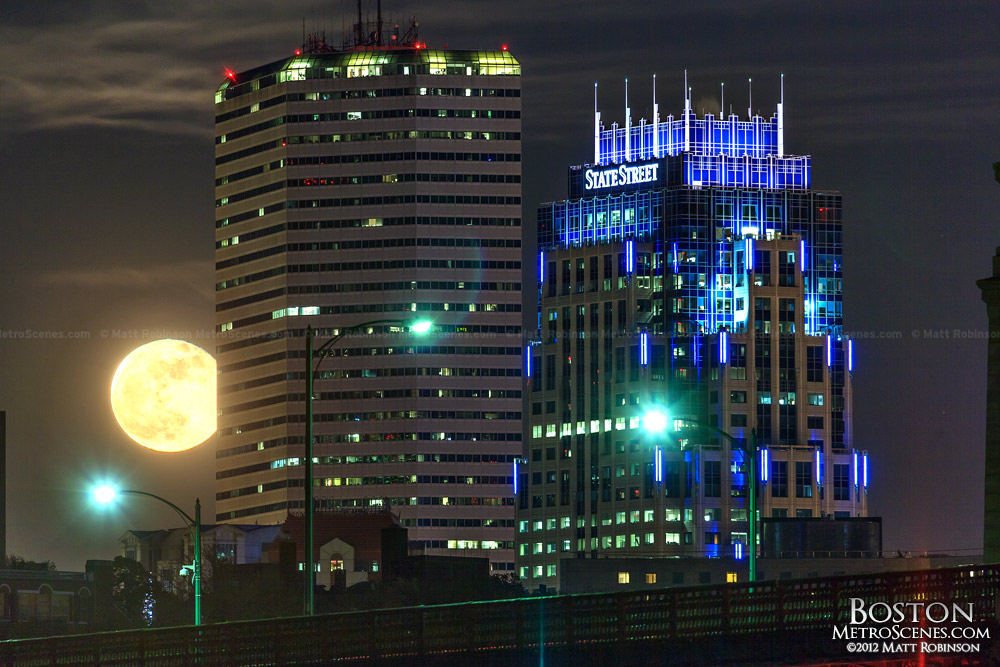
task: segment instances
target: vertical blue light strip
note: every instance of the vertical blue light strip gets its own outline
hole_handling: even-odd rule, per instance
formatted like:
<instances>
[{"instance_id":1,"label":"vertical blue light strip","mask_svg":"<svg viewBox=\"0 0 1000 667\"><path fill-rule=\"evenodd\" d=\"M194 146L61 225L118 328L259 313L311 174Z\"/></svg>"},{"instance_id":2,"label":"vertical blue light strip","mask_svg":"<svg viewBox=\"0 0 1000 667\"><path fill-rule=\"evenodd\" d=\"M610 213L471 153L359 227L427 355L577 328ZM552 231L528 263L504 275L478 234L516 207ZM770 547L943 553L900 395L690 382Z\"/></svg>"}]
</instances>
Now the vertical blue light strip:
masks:
<instances>
[{"instance_id":1,"label":"vertical blue light strip","mask_svg":"<svg viewBox=\"0 0 1000 667\"><path fill-rule=\"evenodd\" d=\"M531 360L531 349L530 345L525 347L526 365L526 374L529 379L532 373Z\"/></svg>"},{"instance_id":2,"label":"vertical blue light strip","mask_svg":"<svg viewBox=\"0 0 1000 667\"><path fill-rule=\"evenodd\" d=\"M678 245L675 241L672 246L673 262L673 269L675 274L679 272L679 260Z\"/></svg>"},{"instance_id":3,"label":"vertical blue light strip","mask_svg":"<svg viewBox=\"0 0 1000 667\"><path fill-rule=\"evenodd\" d=\"M544 273L544 251L539 251L539 283L544 283L545 276Z\"/></svg>"},{"instance_id":4,"label":"vertical blue light strip","mask_svg":"<svg viewBox=\"0 0 1000 667\"><path fill-rule=\"evenodd\" d=\"M640 335L640 365L647 366L649 361L648 348L648 333L642 332Z\"/></svg>"},{"instance_id":5,"label":"vertical blue light strip","mask_svg":"<svg viewBox=\"0 0 1000 667\"><path fill-rule=\"evenodd\" d=\"M827 359L828 367L832 366L832 359L833 355L832 348L832 336L828 333L826 342L827 352Z\"/></svg>"},{"instance_id":6,"label":"vertical blue light strip","mask_svg":"<svg viewBox=\"0 0 1000 667\"><path fill-rule=\"evenodd\" d=\"M854 484L856 488L858 485L858 479L859 475L858 466L858 456L856 450L853 453L853 470Z\"/></svg>"},{"instance_id":7,"label":"vertical blue light strip","mask_svg":"<svg viewBox=\"0 0 1000 667\"><path fill-rule=\"evenodd\" d=\"M513 492L516 496L518 492L518 459L515 457L513 465Z\"/></svg>"},{"instance_id":8,"label":"vertical blue light strip","mask_svg":"<svg viewBox=\"0 0 1000 667\"><path fill-rule=\"evenodd\" d=\"M633 273L635 269L634 254L634 242L632 238L626 241L626 269L629 274Z\"/></svg>"},{"instance_id":9,"label":"vertical blue light strip","mask_svg":"<svg viewBox=\"0 0 1000 667\"><path fill-rule=\"evenodd\" d=\"M800 266L803 273L806 271L806 252L805 239L800 242Z\"/></svg>"},{"instance_id":10,"label":"vertical blue light strip","mask_svg":"<svg viewBox=\"0 0 1000 667\"><path fill-rule=\"evenodd\" d=\"M863 475L862 480L864 489L868 487L868 458L867 453L863 453Z\"/></svg>"},{"instance_id":11,"label":"vertical blue light strip","mask_svg":"<svg viewBox=\"0 0 1000 667\"><path fill-rule=\"evenodd\" d=\"M735 552L734 550L736 560L743 560L743 546L741 542L736 542L734 546Z\"/></svg>"},{"instance_id":12,"label":"vertical blue light strip","mask_svg":"<svg viewBox=\"0 0 1000 667\"><path fill-rule=\"evenodd\" d=\"M662 448L658 446L655 449L654 467L655 475L655 483L662 483L663 479L662 452Z\"/></svg>"},{"instance_id":13,"label":"vertical blue light strip","mask_svg":"<svg viewBox=\"0 0 1000 667\"><path fill-rule=\"evenodd\" d=\"M769 478L769 453L767 448L760 449L760 482L766 483Z\"/></svg>"},{"instance_id":14,"label":"vertical blue light strip","mask_svg":"<svg viewBox=\"0 0 1000 667\"><path fill-rule=\"evenodd\" d=\"M816 469L816 473L817 485L822 485L822 453L820 449L817 449L815 455Z\"/></svg>"},{"instance_id":15,"label":"vertical blue light strip","mask_svg":"<svg viewBox=\"0 0 1000 667\"><path fill-rule=\"evenodd\" d=\"M848 339L847 343L848 353L847 357L847 362L848 372L853 372L853 340Z\"/></svg>"},{"instance_id":16,"label":"vertical blue light strip","mask_svg":"<svg viewBox=\"0 0 1000 667\"><path fill-rule=\"evenodd\" d=\"M719 360L721 365L724 365L728 363L728 332L725 330L721 330L719 338Z\"/></svg>"},{"instance_id":17,"label":"vertical blue light strip","mask_svg":"<svg viewBox=\"0 0 1000 667\"><path fill-rule=\"evenodd\" d=\"M746 272L752 272L754 268L754 259L753 238L748 236L745 240L746 264Z\"/></svg>"}]
</instances>

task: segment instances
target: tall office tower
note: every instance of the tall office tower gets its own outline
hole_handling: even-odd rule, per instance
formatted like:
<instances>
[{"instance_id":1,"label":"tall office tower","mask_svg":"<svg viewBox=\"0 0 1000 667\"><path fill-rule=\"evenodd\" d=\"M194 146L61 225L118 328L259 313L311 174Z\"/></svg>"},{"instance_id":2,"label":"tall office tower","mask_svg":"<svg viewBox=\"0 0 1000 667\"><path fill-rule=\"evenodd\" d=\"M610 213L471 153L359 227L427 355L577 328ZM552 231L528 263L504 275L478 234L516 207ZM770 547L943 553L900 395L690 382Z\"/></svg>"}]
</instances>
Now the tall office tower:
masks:
<instances>
[{"instance_id":1,"label":"tall office tower","mask_svg":"<svg viewBox=\"0 0 1000 667\"><path fill-rule=\"evenodd\" d=\"M980 289L982 300L986 303L990 333L987 349L987 395L984 504L984 563L1000 563L1000 247L998 247L992 261L992 276L976 281ZM1000 161L993 164L996 181L1000 182Z\"/></svg>"},{"instance_id":2,"label":"tall office tower","mask_svg":"<svg viewBox=\"0 0 1000 667\"><path fill-rule=\"evenodd\" d=\"M810 188L810 157L784 153L782 104L773 118L696 117L687 94L683 115L661 120L654 98L652 121L633 124L627 107L624 127L603 128L595 108L594 164L569 168L569 199L542 205L538 212L538 338L526 355L529 439L517 473L517 570L531 588L557 586L561 558L652 556L742 556L748 543L749 496L743 452L713 428L723 430L748 450L752 429L759 449L758 517L865 516L868 456L854 447L851 432L852 343L842 336L841 196ZM648 428L657 418L664 431Z\"/></svg>"},{"instance_id":3,"label":"tall office tower","mask_svg":"<svg viewBox=\"0 0 1000 667\"><path fill-rule=\"evenodd\" d=\"M295 55L243 72L230 72L216 93L216 275L220 428L217 449L217 521L275 523L303 507L305 386L304 333L308 324L317 332L315 347L359 324L381 321L344 336L320 362L315 387L314 481L317 508L391 506L409 532L411 549L426 553L489 557L494 570L513 570L513 507L511 465L521 450L521 178L520 65L506 49L492 51L430 50L411 34L382 42L381 30L357 29L355 43L336 50L312 37ZM431 331L419 338L410 326L417 320L433 321Z\"/></svg>"}]
</instances>

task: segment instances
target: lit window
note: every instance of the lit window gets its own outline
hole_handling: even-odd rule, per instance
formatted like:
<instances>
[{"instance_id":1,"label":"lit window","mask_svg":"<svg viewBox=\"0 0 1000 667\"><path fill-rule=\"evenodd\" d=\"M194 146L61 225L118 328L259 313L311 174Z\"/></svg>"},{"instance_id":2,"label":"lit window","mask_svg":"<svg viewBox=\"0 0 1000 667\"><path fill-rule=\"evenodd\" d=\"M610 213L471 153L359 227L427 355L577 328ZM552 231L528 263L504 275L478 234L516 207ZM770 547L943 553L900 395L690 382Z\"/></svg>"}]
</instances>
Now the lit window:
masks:
<instances>
[{"instance_id":1,"label":"lit window","mask_svg":"<svg viewBox=\"0 0 1000 667\"><path fill-rule=\"evenodd\" d=\"M680 544L680 533L665 533L665 544Z\"/></svg>"},{"instance_id":2,"label":"lit window","mask_svg":"<svg viewBox=\"0 0 1000 667\"><path fill-rule=\"evenodd\" d=\"M625 535L616 535L615 538L615 548L624 548L626 544L626 539L627 539Z\"/></svg>"},{"instance_id":3,"label":"lit window","mask_svg":"<svg viewBox=\"0 0 1000 667\"><path fill-rule=\"evenodd\" d=\"M727 572L726 577L727 583L735 583L739 580L736 572Z\"/></svg>"},{"instance_id":4,"label":"lit window","mask_svg":"<svg viewBox=\"0 0 1000 667\"><path fill-rule=\"evenodd\" d=\"M655 584L657 580L657 575L654 573L646 573L645 578L647 584Z\"/></svg>"},{"instance_id":5,"label":"lit window","mask_svg":"<svg viewBox=\"0 0 1000 667\"><path fill-rule=\"evenodd\" d=\"M546 576L551 577L555 577L557 573L557 567L554 563L546 566Z\"/></svg>"},{"instance_id":6,"label":"lit window","mask_svg":"<svg viewBox=\"0 0 1000 667\"><path fill-rule=\"evenodd\" d=\"M569 540L563 540L562 545L562 551L566 552L571 550L571 541Z\"/></svg>"},{"instance_id":7,"label":"lit window","mask_svg":"<svg viewBox=\"0 0 1000 667\"><path fill-rule=\"evenodd\" d=\"M655 534L651 532L645 533L644 538L644 544L649 545L653 545L655 538Z\"/></svg>"},{"instance_id":8,"label":"lit window","mask_svg":"<svg viewBox=\"0 0 1000 667\"><path fill-rule=\"evenodd\" d=\"M615 524L622 524L626 523L626 512L616 512L616 519Z\"/></svg>"},{"instance_id":9,"label":"lit window","mask_svg":"<svg viewBox=\"0 0 1000 667\"><path fill-rule=\"evenodd\" d=\"M556 519L554 518L549 518L547 519L546 520L546 530L554 530L556 527Z\"/></svg>"},{"instance_id":10,"label":"lit window","mask_svg":"<svg viewBox=\"0 0 1000 667\"><path fill-rule=\"evenodd\" d=\"M541 554L543 551L543 543L539 542L535 542L533 546L533 554Z\"/></svg>"},{"instance_id":11,"label":"lit window","mask_svg":"<svg viewBox=\"0 0 1000 667\"><path fill-rule=\"evenodd\" d=\"M643 522L652 522L654 519L654 510L645 510L643 514Z\"/></svg>"},{"instance_id":12,"label":"lit window","mask_svg":"<svg viewBox=\"0 0 1000 667\"><path fill-rule=\"evenodd\" d=\"M627 572L618 572L618 584L630 584L630 574Z\"/></svg>"},{"instance_id":13,"label":"lit window","mask_svg":"<svg viewBox=\"0 0 1000 667\"><path fill-rule=\"evenodd\" d=\"M567 516L561 518L560 523L560 528L570 528L571 526L571 518Z\"/></svg>"},{"instance_id":14,"label":"lit window","mask_svg":"<svg viewBox=\"0 0 1000 667\"><path fill-rule=\"evenodd\" d=\"M525 520L521 520L520 522L519 520L519 532L528 532L529 521Z\"/></svg>"}]
</instances>

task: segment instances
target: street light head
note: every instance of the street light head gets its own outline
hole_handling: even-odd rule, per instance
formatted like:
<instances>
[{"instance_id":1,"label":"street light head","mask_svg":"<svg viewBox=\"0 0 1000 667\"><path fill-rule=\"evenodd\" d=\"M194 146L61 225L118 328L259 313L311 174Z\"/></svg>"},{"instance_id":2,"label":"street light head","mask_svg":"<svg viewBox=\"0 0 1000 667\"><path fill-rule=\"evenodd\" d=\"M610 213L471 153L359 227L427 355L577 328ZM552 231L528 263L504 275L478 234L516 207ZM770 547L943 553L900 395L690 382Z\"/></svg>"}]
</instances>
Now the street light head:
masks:
<instances>
[{"instance_id":1,"label":"street light head","mask_svg":"<svg viewBox=\"0 0 1000 667\"><path fill-rule=\"evenodd\" d=\"M117 498L118 490L112 486L107 484L103 484L93 489L93 497L96 503L100 505L107 505L112 503Z\"/></svg>"},{"instance_id":2,"label":"street light head","mask_svg":"<svg viewBox=\"0 0 1000 667\"><path fill-rule=\"evenodd\" d=\"M429 332L432 326L432 322L427 320L423 320L414 323L411 327L411 331L417 334L423 334Z\"/></svg>"},{"instance_id":3,"label":"street light head","mask_svg":"<svg viewBox=\"0 0 1000 667\"><path fill-rule=\"evenodd\" d=\"M650 433L661 433L667 430L668 422L668 416L663 412L654 410L646 413L643 418L643 428Z\"/></svg>"}]
</instances>

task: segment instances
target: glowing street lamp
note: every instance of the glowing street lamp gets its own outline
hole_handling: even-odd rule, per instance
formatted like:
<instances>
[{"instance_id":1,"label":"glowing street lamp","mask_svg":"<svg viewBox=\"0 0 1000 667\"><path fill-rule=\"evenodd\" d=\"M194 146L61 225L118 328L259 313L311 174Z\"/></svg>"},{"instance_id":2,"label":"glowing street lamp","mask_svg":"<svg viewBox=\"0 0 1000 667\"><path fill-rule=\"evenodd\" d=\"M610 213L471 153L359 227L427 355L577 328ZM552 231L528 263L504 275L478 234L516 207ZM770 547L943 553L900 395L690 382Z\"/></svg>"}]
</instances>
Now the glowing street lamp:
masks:
<instances>
[{"instance_id":1,"label":"glowing street lamp","mask_svg":"<svg viewBox=\"0 0 1000 667\"><path fill-rule=\"evenodd\" d=\"M93 489L92 496L95 502L101 506L108 506L115 502L120 495L127 494L141 495L155 499L167 505L179 515L193 534L194 549L193 572L193 581L195 601L194 624L201 625L201 580L202 576L201 557L201 512L200 499L195 500L195 514L193 518L173 503L157 495L143 491L128 489L119 489L109 484L102 484Z\"/></svg>"},{"instance_id":2,"label":"glowing street lamp","mask_svg":"<svg viewBox=\"0 0 1000 667\"><path fill-rule=\"evenodd\" d=\"M304 596L303 603L305 615L313 615L314 609L315 567L313 549L314 533L313 448L314 415L313 408L315 375L318 371L322 361L328 357L333 347L346 335L372 326L383 325L408 326L409 332L419 335L427 334L432 328L433 322L426 320L411 322L395 319L384 319L371 321L345 328L314 350L314 342L315 333L311 325L306 328L306 367L307 385L306 389L305 448L305 491L304 508L305 518L304 575Z\"/></svg>"},{"instance_id":3,"label":"glowing street lamp","mask_svg":"<svg viewBox=\"0 0 1000 667\"><path fill-rule=\"evenodd\" d=\"M726 432L718 428L691 418L681 417L674 417L674 422L683 422L712 431L724 437L732 446L740 451L747 466L747 473L749 478L748 487L749 524L748 535L749 548L748 559L749 578L750 582L755 582L756 578L757 525L756 466L757 451L755 430L750 431L748 442L746 446ZM642 419L643 428L650 434L661 434L667 432L670 419L665 412L653 410L646 413Z\"/></svg>"}]
</instances>

